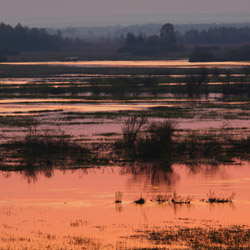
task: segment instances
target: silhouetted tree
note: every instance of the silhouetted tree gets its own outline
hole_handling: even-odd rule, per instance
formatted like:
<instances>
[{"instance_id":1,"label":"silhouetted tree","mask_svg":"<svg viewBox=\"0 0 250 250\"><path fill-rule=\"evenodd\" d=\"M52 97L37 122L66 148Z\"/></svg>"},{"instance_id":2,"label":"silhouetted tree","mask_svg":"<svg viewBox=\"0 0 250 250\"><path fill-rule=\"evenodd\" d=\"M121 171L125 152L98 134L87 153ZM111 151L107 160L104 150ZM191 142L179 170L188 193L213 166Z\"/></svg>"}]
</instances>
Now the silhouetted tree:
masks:
<instances>
[{"instance_id":1,"label":"silhouetted tree","mask_svg":"<svg viewBox=\"0 0 250 250\"><path fill-rule=\"evenodd\" d=\"M160 40L163 45L169 46L171 47L176 45L176 37L174 29L174 26L172 24L168 23L164 25L163 25L160 30Z\"/></svg>"}]
</instances>

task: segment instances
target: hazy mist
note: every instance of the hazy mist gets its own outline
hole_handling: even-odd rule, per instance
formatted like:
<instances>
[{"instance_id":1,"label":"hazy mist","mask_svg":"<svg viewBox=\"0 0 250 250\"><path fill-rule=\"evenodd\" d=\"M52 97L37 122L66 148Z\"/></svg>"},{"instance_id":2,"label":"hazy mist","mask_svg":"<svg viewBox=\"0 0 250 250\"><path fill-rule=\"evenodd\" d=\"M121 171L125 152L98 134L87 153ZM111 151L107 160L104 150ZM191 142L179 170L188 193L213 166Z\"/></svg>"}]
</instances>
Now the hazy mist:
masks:
<instances>
[{"instance_id":1,"label":"hazy mist","mask_svg":"<svg viewBox=\"0 0 250 250\"><path fill-rule=\"evenodd\" d=\"M60 25L76 25L80 23L87 25L114 24L122 24L149 22L160 22L167 17L175 22L188 22L223 21L235 22L250 21L250 1L248 0L184 0L127 0L125 1L119 0L46 0L1 0L0 9L0 13L1 21L8 22L13 24L19 22L27 24Z\"/></svg>"}]
</instances>

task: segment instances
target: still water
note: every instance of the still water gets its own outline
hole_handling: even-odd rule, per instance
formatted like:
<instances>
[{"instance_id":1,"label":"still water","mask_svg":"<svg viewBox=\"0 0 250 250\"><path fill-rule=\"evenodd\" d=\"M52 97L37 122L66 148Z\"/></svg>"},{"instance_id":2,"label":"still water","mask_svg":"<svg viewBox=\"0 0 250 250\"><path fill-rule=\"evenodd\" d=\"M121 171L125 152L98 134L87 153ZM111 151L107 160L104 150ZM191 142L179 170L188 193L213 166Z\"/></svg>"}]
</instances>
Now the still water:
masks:
<instances>
[{"instance_id":1,"label":"still water","mask_svg":"<svg viewBox=\"0 0 250 250\"><path fill-rule=\"evenodd\" d=\"M6 63L1 64L22 65L49 65L53 66L54 65L60 66L93 67L138 67L167 68L171 68L175 67L182 68L213 67L223 67L227 68L236 67L242 67L249 66L250 62L197 62L199 63L190 62L187 60L156 60L154 61L87 61L65 62L28 62Z\"/></svg>"},{"instance_id":2,"label":"still water","mask_svg":"<svg viewBox=\"0 0 250 250\"><path fill-rule=\"evenodd\" d=\"M238 224L236 225L250 224L249 210L250 206L250 164L245 162L232 165L206 166L196 166L174 165L166 171L161 168L153 167L145 171L141 168L129 166L125 167L104 167L87 169L62 171L56 170L50 173L39 173L31 176L24 172L20 173L11 173L2 172L0 176L0 211L1 221L0 225L1 239L1 246L22 248L27 247L45 248L46 244L51 246L80 249L80 245L76 245L75 239L85 239L84 246L88 249L117 249L118 244L120 249L139 246L151 247L150 243L132 240L128 237L135 234L137 230L144 230L174 225L188 226L225 225ZM150 200L155 195L171 194L175 191L181 195L194 195L194 200L189 204L176 204L168 203L159 204ZM237 193L235 199L232 203L218 204L211 204L206 202L208 190L213 190L219 196L227 197L233 192ZM124 192L123 202L119 204L114 203L116 191ZM145 205L136 205L133 201L142 195L147 200Z\"/></svg>"}]
</instances>

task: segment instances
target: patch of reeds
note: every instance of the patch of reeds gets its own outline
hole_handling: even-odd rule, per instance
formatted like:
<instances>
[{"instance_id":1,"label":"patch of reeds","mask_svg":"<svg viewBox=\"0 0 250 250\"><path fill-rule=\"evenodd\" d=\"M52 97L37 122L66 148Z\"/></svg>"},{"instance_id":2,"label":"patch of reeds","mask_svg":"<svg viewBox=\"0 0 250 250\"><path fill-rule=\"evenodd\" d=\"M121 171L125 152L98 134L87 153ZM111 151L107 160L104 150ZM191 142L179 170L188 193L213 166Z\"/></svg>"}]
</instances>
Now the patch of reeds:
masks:
<instances>
[{"instance_id":1,"label":"patch of reeds","mask_svg":"<svg viewBox=\"0 0 250 250\"><path fill-rule=\"evenodd\" d=\"M15 159L16 163L9 166L5 166L5 169L14 170L24 171L26 178L36 178L37 174L42 172L45 176L50 177L52 174L54 168L71 168L84 166L92 161L92 156L89 149L79 144L66 135L57 131L46 132L37 132L36 124L35 126L29 126L27 132L26 136L15 139L1 146L3 151L8 152L6 158Z\"/></svg>"},{"instance_id":2,"label":"patch of reeds","mask_svg":"<svg viewBox=\"0 0 250 250\"><path fill-rule=\"evenodd\" d=\"M207 195L208 198L207 198L206 202L211 203L227 203L232 202L236 194L234 193L233 192L230 196L226 197L225 197L221 195L216 195L214 191L210 190L209 189L209 193Z\"/></svg>"},{"instance_id":3,"label":"patch of reeds","mask_svg":"<svg viewBox=\"0 0 250 250\"><path fill-rule=\"evenodd\" d=\"M167 202L175 204L190 204L194 197L190 195L185 196L179 195L174 190L173 194L167 195L157 195L152 197L151 201L158 202L158 203L162 203Z\"/></svg>"},{"instance_id":4,"label":"patch of reeds","mask_svg":"<svg viewBox=\"0 0 250 250\"><path fill-rule=\"evenodd\" d=\"M122 199L124 194L122 193L124 192L118 191L115 193L115 203L122 203Z\"/></svg>"}]
</instances>

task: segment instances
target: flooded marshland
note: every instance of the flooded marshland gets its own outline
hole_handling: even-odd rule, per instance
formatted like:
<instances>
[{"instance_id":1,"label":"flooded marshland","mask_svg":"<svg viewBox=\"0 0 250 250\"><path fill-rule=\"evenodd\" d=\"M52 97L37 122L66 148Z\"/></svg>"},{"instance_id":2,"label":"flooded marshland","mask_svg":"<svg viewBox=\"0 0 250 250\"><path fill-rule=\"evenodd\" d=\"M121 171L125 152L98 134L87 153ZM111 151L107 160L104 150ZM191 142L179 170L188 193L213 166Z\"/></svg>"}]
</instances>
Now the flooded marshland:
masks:
<instances>
[{"instance_id":1,"label":"flooded marshland","mask_svg":"<svg viewBox=\"0 0 250 250\"><path fill-rule=\"evenodd\" d=\"M184 61L170 62L151 62L91 62L43 63L42 68L37 68L42 64L27 63L0 65L0 137L1 143L0 164L1 168L0 179L1 248L6 249L193 249L223 249L234 248L249 249L250 216L250 182L249 142L250 130L250 81L248 63L191 64ZM146 145L159 130L153 130L157 127L171 129L170 145L162 143L172 154L165 154L164 150L154 153L154 147ZM134 145L126 144L126 125L131 117L135 119L135 127L139 121L144 122L138 129L138 138L133 141ZM134 203L142 198L141 204Z\"/></svg>"}]
</instances>

